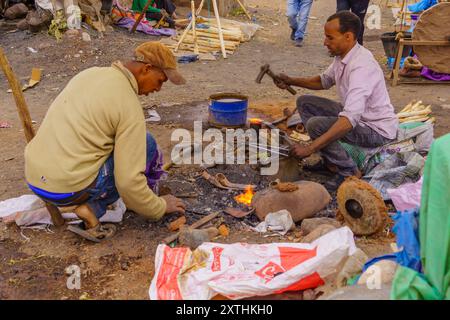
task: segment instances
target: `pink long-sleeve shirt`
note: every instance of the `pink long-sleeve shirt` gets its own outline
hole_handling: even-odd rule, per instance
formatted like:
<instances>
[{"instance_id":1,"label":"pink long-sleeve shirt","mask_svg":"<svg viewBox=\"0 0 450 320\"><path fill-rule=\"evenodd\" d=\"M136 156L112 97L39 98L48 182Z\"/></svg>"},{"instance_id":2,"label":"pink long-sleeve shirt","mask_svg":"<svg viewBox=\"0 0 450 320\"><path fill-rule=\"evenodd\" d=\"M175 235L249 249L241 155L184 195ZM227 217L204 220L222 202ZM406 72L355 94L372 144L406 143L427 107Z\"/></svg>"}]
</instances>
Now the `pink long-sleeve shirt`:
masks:
<instances>
[{"instance_id":1,"label":"pink long-sleeve shirt","mask_svg":"<svg viewBox=\"0 0 450 320\"><path fill-rule=\"evenodd\" d=\"M333 62L324 73L320 75L322 85L325 89L329 89L335 84L343 106L343 110L339 115L347 118L351 123L354 128L357 125L369 127L388 139L395 139L397 134L398 126L398 120L396 116L388 94L383 72L370 51L357 43L344 58L335 57Z\"/></svg>"}]
</instances>

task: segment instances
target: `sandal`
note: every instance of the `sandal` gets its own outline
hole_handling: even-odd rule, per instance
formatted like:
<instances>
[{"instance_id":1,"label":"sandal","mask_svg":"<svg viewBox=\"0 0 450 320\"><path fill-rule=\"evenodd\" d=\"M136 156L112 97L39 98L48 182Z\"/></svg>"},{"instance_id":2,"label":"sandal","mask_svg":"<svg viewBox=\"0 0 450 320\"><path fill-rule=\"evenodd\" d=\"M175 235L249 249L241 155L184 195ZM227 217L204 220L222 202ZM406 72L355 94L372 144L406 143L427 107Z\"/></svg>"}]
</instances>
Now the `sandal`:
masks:
<instances>
[{"instance_id":1,"label":"sandal","mask_svg":"<svg viewBox=\"0 0 450 320\"><path fill-rule=\"evenodd\" d=\"M84 224L82 223L78 225L70 225L67 229L72 232L88 240L98 243L110 238L115 235L117 229L115 225L111 224L103 224L99 223L97 226L90 229L84 229Z\"/></svg>"}]
</instances>

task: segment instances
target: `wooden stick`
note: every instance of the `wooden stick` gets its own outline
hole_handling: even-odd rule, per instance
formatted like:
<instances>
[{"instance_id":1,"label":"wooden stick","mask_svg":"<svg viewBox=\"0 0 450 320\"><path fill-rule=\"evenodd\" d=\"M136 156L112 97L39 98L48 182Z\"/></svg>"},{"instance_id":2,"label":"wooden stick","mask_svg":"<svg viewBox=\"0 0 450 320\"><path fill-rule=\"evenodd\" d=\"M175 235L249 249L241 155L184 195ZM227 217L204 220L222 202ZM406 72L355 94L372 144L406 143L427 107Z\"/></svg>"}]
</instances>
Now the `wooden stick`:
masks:
<instances>
[{"instance_id":1,"label":"wooden stick","mask_svg":"<svg viewBox=\"0 0 450 320\"><path fill-rule=\"evenodd\" d=\"M19 115L24 131L27 142L31 141L31 140L35 135L34 129L32 125L32 121L22 91L21 86L16 77L4 53L2 48L0 48L0 61L2 69L10 85L16 104Z\"/></svg>"},{"instance_id":2,"label":"wooden stick","mask_svg":"<svg viewBox=\"0 0 450 320\"><path fill-rule=\"evenodd\" d=\"M177 52L179 47L183 41L186 35L191 28L192 26L193 21L192 18L190 22L184 31L176 46L174 50L174 52ZM204 0L202 0L197 10L197 12L196 16L200 14L202 7L203 9L204 1Z\"/></svg>"},{"instance_id":3,"label":"wooden stick","mask_svg":"<svg viewBox=\"0 0 450 320\"><path fill-rule=\"evenodd\" d=\"M165 13L163 13L161 18L158 22L154 27L155 29L160 28L160 27L164 22L164 21L167 16L167 14Z\"/></svg>"},{"instance_id":4,"label":"wooden stick","mask_svg":"<svg viewBox=\"0 0 450 320\"><path fill-rule=\"evenodd\" d=\"M218 12L218 8L216 0L212 0L213 4L214 13L216 18L218 28L219 32L219 36L221 47L222 54L223 58L227 58L226 51L224 43L223 35L221 26L220 17Z\"/></svg>"},{"instance_id":5,"label":"wooden stick","mask_svg":"<svg viewBox=\"0 0 450 320\"><path fill-rule=\"evenodd\" d=\"M147 0L147 2L142 11L138 17L138 18L135 22L131 30L130 29L130 33L134 33L135 32L137 27L145 15L147 11L147 10L150 5L152 1L153 0Z\"/></svg>"},{"instance_id":6,"label":"wooden stick","mask_svg":"<svg viewBox=\"0 0 450 320\"><path fill-rule=\"evenodd\" d=\"M399 120L399 122L404 124L405 123L420 122L424 122L429 120L431 118L427 117L417 118L412 117L410 118L405 118L405 121Z\"/></svg>"},{"instance_id":7,"label":"wooden stick","mask_svg":"<svg viewBox=\"0 0 450 320\"><path fill-rule=\"evenodd\" d=\"M402 5L402 16L401 21L400 32L404 31L403 30L404 25L405 21L405 16L407 0L403 0Z\"/></svg>"},{"instance_id":8,"label":"wooden stick","mask_svg":"<svg viewBox=\"0 0 450 320\"><path fill-rule=\"evenodd\" d=\"M215 218L219 215L219 212L214 212L204 217L190 225L191 228L196 229L207 223ZM163 242L167 244L168 244L178 239L180 232L177 232L177 233L167 237L163 239Z\"/></svg>"},{"instance_id":9,"label":"wooden stick","mask_svg":"<svg viewBox=\"0 0 450 320\"><path fill-rule=\"evenodd\" d=\"M240 5L244 12L247 16L249 19L249 20L253 20L252 19L250 15L246 9L245 7L240 0L237 0L238 4Z\"/></svg>"},{"instance_id":10,"label":"wooden stick","mask_svg":"<svg viewBox=\"0 0 450 320\"><path fill-rule=\"evenodd\" d=\"M429 106L423 110L413 111L398 113L397 116L399 118L407 118L413 116L422 115L426 115L432 112L431 107Z\"/></svg>"},{"instance_id":11,"label":"wooden stick","mask_svg":"<svg viewBox=\"0 0 450 320\"><path fill-rule=\"evenodd\" d=\"M196 19L195 8L195 4L193 0L191 0L192 21L192 31L194 42L194 52L195 54L199 54L198 44L197 40L196 25Z\"/></svg>"},{"instance_id":12,"label":"wooden stick","mask_svg":"<svg viewBox=\"0 0 450 320\"><path fill-rule=\"evenodd\" d=\"M27 142L31 141L35 134L29 110L26 104L25 100L20 84L15 75L12 69L2 48L0 46L0 61L1 67L8 81L13 93L19 115L24 131ZM64 224L64 220L58 208L52 204L46 203L46 206L51 216L53 222L55 226L61 226Z\"/></svg>"}]
</instances>

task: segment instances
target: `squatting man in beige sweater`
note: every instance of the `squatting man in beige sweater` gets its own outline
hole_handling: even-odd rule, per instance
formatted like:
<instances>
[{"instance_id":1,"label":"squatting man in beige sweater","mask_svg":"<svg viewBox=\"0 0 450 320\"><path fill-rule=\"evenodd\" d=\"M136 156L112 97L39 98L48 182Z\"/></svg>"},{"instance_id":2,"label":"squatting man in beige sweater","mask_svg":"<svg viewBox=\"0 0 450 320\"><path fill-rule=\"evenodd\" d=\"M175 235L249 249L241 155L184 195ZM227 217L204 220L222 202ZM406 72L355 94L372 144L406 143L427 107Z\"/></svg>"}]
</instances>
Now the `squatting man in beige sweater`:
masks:
<instances>
[{"instance_id":1,"label":"squatting man in beige sweater","mask_svg":"<svg viewBox=\"0 0 450 320\"><path fill-rule=\"evenodd\" d=\"M145 119L138 95L145 95L160 90L163 83L168 80L178 85L186 82L176 69L176 60L168 48L158 42L145 42L135 49L135 60L123 63L115 62L109 67L95 67L84 70L73 78L52 103L35 137L27 146L25 152L25 174L28 185L32 191L42 199L59 207L71 207L83 223L78 226L70 226L68 229L91 241L99 242L114 235L116 229L113 224L100 224L99 218L105 214L107 207L122 197L128 209L152 220L158 220L165 214L176 212L185 213L185 203L172 195L157 197L158 182L164 174L162 167L162 155L153 137L146 132Z\"/></svg>"}]
</instances>

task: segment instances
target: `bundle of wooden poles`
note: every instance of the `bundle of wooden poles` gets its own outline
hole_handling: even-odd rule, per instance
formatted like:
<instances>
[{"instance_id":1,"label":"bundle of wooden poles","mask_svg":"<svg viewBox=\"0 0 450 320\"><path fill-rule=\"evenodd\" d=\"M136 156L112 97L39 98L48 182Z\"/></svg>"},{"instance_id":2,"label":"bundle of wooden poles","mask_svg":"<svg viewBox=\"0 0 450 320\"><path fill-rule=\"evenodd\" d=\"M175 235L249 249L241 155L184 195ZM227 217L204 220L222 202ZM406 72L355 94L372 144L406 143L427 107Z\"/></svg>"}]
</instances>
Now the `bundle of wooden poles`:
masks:
<instances>
[{"instance_id":1,"label":"bundle of wooden poles","mask_svg":"<svg viewBox=\"0 0 450 320\"><path fill-rule=\"evenodd\" d=\"M213 19L197 18L197 24L201 24L201 29L197 26L196 31L196 35L198 47L198 52L203 53L221 51L221 44L219 36L219 30L216 22ZM226 23L222 22L223 43L227 54L233 54L240 44L242 42L246 41L243 33L238 25L234 25L230 23ZM185 51L195 51L195 39L193 30L189 30L178 48ZM174 44L169 43L168 46L174 50L177 48L177 44L173 43ZM172 39L179 42L181 38L180 33Z\"/></svg>"},{"instance_id":2,"label":"bundle of wooden poles","mask_svg":"<svg viewBox=\"0 0 450 320\"><path fill-rule=\"evenodd\" d=\"M397 115L400 123L422 122L429 123L435 123L435 118L431 116L432 110L430 105L424 105L421 100L417 101L413 100L402 109Z\"/></svg>"},{"instance_id":3,"label":"bundle of wooden poles","mask_svg":"<svg viewBox=\"0 0 450 320\"><path fill-rule=\"evenodd\" d=\"M241 42L247 41L251 36L246 35L241 28L243 23L220 18L218 13L216 0L212 0L215 18L204 18L198 16L203 6L204 1L202 1L197 9L194 6L194 1L191 1L191 6L192 16L188 26L183 32L178 34L168 41L162 41L175 52L179 50L188 51L196 53L208 53L220 51L225 59L228 54L233 54ZM245 9L245 7L239 2L241 6ZM247 12L249 19L251 17Z\"/></svg>"}]
</instances>

